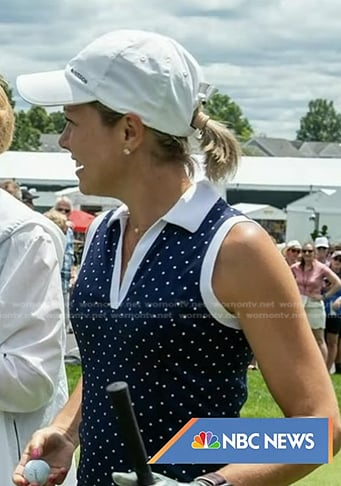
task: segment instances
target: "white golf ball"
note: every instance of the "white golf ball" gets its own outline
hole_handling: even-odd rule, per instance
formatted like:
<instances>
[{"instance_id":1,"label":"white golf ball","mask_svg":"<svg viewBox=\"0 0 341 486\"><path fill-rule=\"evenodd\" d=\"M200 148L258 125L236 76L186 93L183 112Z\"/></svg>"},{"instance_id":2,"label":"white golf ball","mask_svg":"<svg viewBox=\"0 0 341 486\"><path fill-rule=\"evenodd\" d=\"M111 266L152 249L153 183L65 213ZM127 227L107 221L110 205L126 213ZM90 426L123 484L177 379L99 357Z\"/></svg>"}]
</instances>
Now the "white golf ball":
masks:
<instances>
[{"instance_id":1,"label":"white golf ball","mask_svg":"<svg viewBox=\"0 0 341 486\"><path fill-rule=\"evenodd\" d=\"M51 470L49 465L46 461L38 459L40 460L30 460L26 465L24 469L24 476L26 480L33 483L33 482L37 483L41 486L45 484L47 480Z\"/></svg>"}]
</instances>

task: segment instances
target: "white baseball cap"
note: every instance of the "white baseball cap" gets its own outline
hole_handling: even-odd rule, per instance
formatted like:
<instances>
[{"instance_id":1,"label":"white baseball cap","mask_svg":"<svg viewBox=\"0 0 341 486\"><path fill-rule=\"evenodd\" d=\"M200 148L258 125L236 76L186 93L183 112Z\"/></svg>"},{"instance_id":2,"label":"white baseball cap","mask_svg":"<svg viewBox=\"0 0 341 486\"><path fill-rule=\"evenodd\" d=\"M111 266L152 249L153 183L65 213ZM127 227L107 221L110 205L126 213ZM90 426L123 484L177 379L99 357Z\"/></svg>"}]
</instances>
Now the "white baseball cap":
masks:
<instances>
[{"instance_id":1,"label":"white baseball cap","mask_svg":"<svg viewBox=\"0 0 341 486\"><path fill-rule=\"evenodd\" d=\"M51 106L72 105L98 101L115 111L123 114L135 112L146 126L168 134L185 137L191 135L195 130L191 125L194 110L205 98L210 85L203 82L203 76L200 66L190 53L173 39L156 33L136 30L117 30L99 37L68 62L64 70L23 75L17 77L17 88L22 98L35 105Z\"/></svg>"},{"instance_id":2,"label":"white baseball cap","mask_svg":"<svg viewBox=\"0 0 341 486\"><path fill-rule=\"evenodd\" d=\"M321 247L325 248L329 248L329 242L327 237L317 237L314 242L315 248L321 248Z\"/></svg>"},{"instance_id":3,"label":"white baseball cap","mask_svg":"<svg viewBox=\"0 0 341 486\"><path fill-rule=\"evenodd\" d=\"M297 240L291 240L286 244L286 248L288 249L292 248L297 249L302 249L301 243Z\"/></svg>"}]
</instances>

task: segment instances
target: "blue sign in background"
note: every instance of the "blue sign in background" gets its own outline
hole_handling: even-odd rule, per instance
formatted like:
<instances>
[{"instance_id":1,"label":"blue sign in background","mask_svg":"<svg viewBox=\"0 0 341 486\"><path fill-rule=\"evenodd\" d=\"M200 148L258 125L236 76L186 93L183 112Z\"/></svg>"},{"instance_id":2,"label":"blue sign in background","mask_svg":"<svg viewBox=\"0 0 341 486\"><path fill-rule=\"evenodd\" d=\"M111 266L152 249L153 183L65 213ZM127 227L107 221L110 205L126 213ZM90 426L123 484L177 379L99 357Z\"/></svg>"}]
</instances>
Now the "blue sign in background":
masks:
<instances>
[{"instance_id":1,"label":"blue sign in background","mask_svg":"<svg viewBox=\"0 0 341 486\"><path fill-rule=\"evenodd\" d=\"M331 442L329 435L329 418L283 418L271 419L259 418L255 419L247 418L200 418L179 436L176 441L172 440L151 459L150 463L177 464L183 464L190 463L195 464L256 463L311 464L320 464L327 463L331 456L329 449ZM241 437L241 448L234 448L226 441L226 437L231 441L237 437L231 434L247 434ZM310 434L309 436L296 436L296 446L290 443L289 437L285 434ZM258 450L251 447L243 448L244 438L250 438L250 444L259 446ZM200 432L202 439L206 440L205 446L200 447ZM266 440L265 434L275 441L275 445L271 445L271 440ZM295 437L291 435L291 439L295 443ZM284 434L280 437L274 434ZM277 444L275 438L280 439ZM297 446L301 440L301 447ZM192 448L192 443L197 446ZM280 444L281 448L275 447Z\"/></svg>"}]
</instances>

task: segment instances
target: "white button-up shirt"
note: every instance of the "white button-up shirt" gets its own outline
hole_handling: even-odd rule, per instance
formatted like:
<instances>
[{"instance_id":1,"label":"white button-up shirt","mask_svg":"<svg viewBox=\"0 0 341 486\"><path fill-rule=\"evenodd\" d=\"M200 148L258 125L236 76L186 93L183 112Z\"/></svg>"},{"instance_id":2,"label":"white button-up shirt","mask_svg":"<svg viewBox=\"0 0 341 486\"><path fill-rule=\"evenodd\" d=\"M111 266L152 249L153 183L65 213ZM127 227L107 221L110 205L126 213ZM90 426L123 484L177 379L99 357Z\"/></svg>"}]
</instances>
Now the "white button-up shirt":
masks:
<instances>
[{"instance_id":1,"label":"white button-up shirt","mask_svg":"<svg viewBox=\"0 0 341 486\"><path fill-rule=\"evenodd\" d=\"M32 210L0 188L0 441L2 446L1 463L1 481L5 484L11 484L11 475L26 444L35 430L48 424L67 400L67 383L64 365L65 335L63 302L60 275L60 268L64 251L64 236L58 227L44 216ZM72 480L69 484L75 484L74 471Z\"/></svg>"}]
</instances>

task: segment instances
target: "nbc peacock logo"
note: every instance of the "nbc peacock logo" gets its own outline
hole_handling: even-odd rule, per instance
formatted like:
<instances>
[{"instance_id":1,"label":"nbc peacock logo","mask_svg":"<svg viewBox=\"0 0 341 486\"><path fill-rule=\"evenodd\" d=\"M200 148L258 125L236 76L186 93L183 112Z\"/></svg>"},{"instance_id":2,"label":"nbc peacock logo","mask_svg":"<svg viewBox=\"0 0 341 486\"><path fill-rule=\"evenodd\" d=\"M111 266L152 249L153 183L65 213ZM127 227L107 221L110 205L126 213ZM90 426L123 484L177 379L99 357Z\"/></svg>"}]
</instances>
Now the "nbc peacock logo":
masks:
<instances>
[{"instance_id":1,"label":"nbc peacock logo","mask_svg":"<svg viewBox=\"0 0 341 486\"><path fill-rule=\"evenodd\" d=\"M208 432L201 431L199 434L194 436L192 444L191 443L192 448L197 449L219 449L221 446L217 436L212 433L211 431L206 431Z\"/></svg>"}]
</instances>

